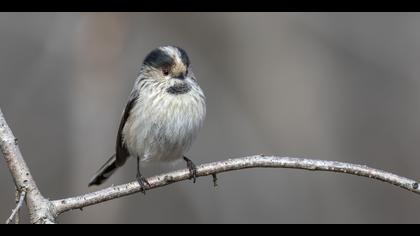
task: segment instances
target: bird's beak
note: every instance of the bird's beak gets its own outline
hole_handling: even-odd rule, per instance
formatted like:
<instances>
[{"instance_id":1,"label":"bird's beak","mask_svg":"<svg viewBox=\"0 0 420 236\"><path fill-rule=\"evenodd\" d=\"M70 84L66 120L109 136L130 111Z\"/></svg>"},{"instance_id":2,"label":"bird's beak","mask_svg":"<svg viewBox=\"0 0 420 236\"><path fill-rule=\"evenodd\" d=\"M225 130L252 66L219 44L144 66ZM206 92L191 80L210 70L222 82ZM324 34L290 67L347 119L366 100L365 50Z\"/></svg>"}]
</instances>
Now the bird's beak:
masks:
<instances>
[{"instance_id":1,"label":"bird's beak","mask_svg":"<svg viewBox=\"0 0 420 236\"><path fill-rule=\"evenodd\" d=\"M173 77L173 79L185 80L186 79L185 75L182 74L176 77Z\"/></svg>"}]
</instances>

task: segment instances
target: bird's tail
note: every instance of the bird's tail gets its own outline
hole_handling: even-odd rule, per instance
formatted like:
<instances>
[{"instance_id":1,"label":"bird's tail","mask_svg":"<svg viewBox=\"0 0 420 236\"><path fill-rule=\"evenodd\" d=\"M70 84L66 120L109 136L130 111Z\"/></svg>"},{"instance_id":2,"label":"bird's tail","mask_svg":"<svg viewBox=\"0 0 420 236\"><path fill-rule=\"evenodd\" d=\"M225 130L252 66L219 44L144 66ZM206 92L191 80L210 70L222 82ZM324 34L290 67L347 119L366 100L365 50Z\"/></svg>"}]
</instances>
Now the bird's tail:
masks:
<instances>
[{"instance_id":1,"label":"bird's tail","mask_svg":"<svg viewBox=\"0 0 420 236\"><path fill-rule=\"evenodd\" d=\"M97 172L94 176L89 183L89 187L93 185L99 185L106 181L117 169L120 166L117 166L116 161L116 155L114 154Z\"/></svg>"}]
</instances>

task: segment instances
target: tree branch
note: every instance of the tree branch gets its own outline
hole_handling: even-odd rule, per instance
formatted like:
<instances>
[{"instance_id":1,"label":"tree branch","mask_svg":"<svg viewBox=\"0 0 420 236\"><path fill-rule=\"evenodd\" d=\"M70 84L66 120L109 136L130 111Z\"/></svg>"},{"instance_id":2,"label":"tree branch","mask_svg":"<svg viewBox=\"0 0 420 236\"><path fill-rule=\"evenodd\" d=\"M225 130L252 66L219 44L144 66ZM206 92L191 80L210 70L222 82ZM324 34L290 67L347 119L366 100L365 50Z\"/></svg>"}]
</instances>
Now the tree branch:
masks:
<instances>
[{"instance_id":1,"label":"tree branch","mask_svg":"<svg viewBox=\"0 0 420 236\"><path fill-rule=\"evenodd\" d=\"M17 144L17 140L8 126L0 108L0 149L10 171L18 191L22 192L26 192L26 202L29 210L31 222L34 223L54 223L54 217L50 209L52 205L49 201L42 196L29 170L25 161L24 160Z\"/></svg>"},{"instance_id":2,"label":"tree branch","mask_svg":"<svg viewBox=\"0 0 420 236\"><path fill-rule=\"evenodd\" d=\"M133 194L141 191L139 184L136 182L111 187L95 192L75 197L52 201L47 199L42 196L24 160L18 147L17 142L6 122L0 109L0 148L2 152L15 183L17 190L22 193L17 208L12 212L17 212L25 199L29 210L31 223L55 223L57 216L65 212L76 209L81 209L85 207ZM197 177L209 176L213 176L213 180L215 187L217 184L217 174L225 172L251 168L285 168L300 169L314 171L325 171L342 173L366 177L382 181L402 188L415 193L420 194L419 185L416 181L387 172L362 165L331 161L317 160L298 158L257 155L206 164L197 166ZM190 179L190 173L188 169L183 169L149 178L150 187L146 186L146 190L162 187L174 183Z\"/></svg>"},{"instance_id":3,"label":"tree branch","mask_svg":"<svg viewBox=\"0 0 420 236\"><path fill-rule=\"evenodd\" d=\"M420 194L419 185L416 181L387 172L361 165L331 161L305 159L299 158L283 157L256 155L255 156L233 159L197 166L197 176L206 176L213 175L214 179L216 174L231 171L250 168L287 168L300 169L314 171L326 171L343 173L371 178L395 185L418 194ZM58 200L52 202L58 214L75 209L79 209L96 204L136 193L140 191L140 186L136 181L131 183L110 187L99 191L76 197ZM165 186L172 183L188 180L190 177L189 171L185 169L149 178L148 181L151 186L146 188L146 190Z\"/></svg>"}]
</instances>

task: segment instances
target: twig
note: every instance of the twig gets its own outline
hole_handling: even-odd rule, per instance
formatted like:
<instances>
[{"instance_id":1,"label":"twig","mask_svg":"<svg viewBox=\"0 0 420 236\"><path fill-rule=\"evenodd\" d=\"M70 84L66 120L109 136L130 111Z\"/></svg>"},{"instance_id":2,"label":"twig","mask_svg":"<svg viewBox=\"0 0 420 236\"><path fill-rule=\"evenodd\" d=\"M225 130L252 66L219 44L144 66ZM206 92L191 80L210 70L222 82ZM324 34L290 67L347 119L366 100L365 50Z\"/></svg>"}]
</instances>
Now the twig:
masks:
<instances>
[{"instance_id":1,"label":"twig","mask_svg":"<svg viewBox=\"0 0 420 236\"><path fill-rule=\"evenodd\" d=\"M18 204L20 200L21 193L16 187L15 196L16 201L15 199L16 206ZM19 224L20 222L20 210L18 210L15 216L15 224Z\"/></svg>"},{"instance_id":2,"label":"twig","mask_svg":"<svg viewBox=\"0 0 420 236\"><path fill-rule=\"evenodd\" d=\"M215 174L212 174L213 182L214 187L217 188L218 186L218 181L217 174L213 173Z\"/></svg>"},{"instance_id":3,"label":"twig","mask_svg":"<svg viewBox=\"0 0 420 236\"><path fill-rule=\"evenodd\" d=\"M6 224L10 224L13 220L18 214L19 211L23 205L26 195L26 191L21 191L19 195L20 195L19 199L17 203L17 206L13 210L11 216L7 219ZM16 219L17 223L19 222L18 217Z\"/></svg>"},{"instance_id":4,"label":"twig","mask_svg":"<svg viewBox=\"0 0 420 236\"><path fill-rule=\"evenodd\" d=\"M255 155L248 157L233 159L197 166L197 177L213 175L219 173L249 168L286 168L301 169L315 171L326 171L343 173L371 178L395 185L418 194L420 194L419 185L416 181L387 172L361 165L332 161L316 160L297 158ZM90 193L80 196L54 201L52 202L58 214L71 210L82 208L136 193L141 190L137 182L131 182L131 183L110 187L96 192ZM179 181L188 180L190 176L188 170L185 169L149 178L150 187L146 187L146 190L162 187Z\"/></svg>"}]
</instances>

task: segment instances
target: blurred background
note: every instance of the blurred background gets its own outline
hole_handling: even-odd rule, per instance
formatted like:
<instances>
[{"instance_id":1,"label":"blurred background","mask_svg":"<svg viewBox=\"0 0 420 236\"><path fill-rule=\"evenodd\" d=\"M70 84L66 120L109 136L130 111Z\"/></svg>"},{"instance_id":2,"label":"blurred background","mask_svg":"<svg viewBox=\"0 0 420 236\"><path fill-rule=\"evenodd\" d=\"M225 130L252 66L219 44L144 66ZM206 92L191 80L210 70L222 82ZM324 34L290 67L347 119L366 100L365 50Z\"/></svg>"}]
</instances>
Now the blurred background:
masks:
<instances>
[{"instance_id":1,"label":"blurred background","mask_svg":"<svg viewBox=\"0 0 420 236\"><path fill-rule=\"evenodd\" d=\"M195 73L207 97L207 120L188 156L198 164L259 153L342 161L364 164L420 180L420 65L420 14L412 13L0 13L0 106L19 143L25 158L41 190L46 197L56 199L82 194L99 188L88 188L87 183L98 168L114 151L115 138L122 112L144 56L155 47L168 44L181 46L189 53ZM199 178L197 184L183 182L148 192L146 196L138 194L64 214L58 218L60 223L420 223L420 199L417 195L390 185L365 178L329 173L281 169L252 169L219 175L219 187L214 190L211 178ZM0 219L6 219L14 206L14 185L3 159L0 163ZM121 184L135 179L135 160L131 160L104 185ZM144 171L148 176L169 170L168 166ZM183 163L171 169L186 168Z\"/></svg>"}]
</instances>

